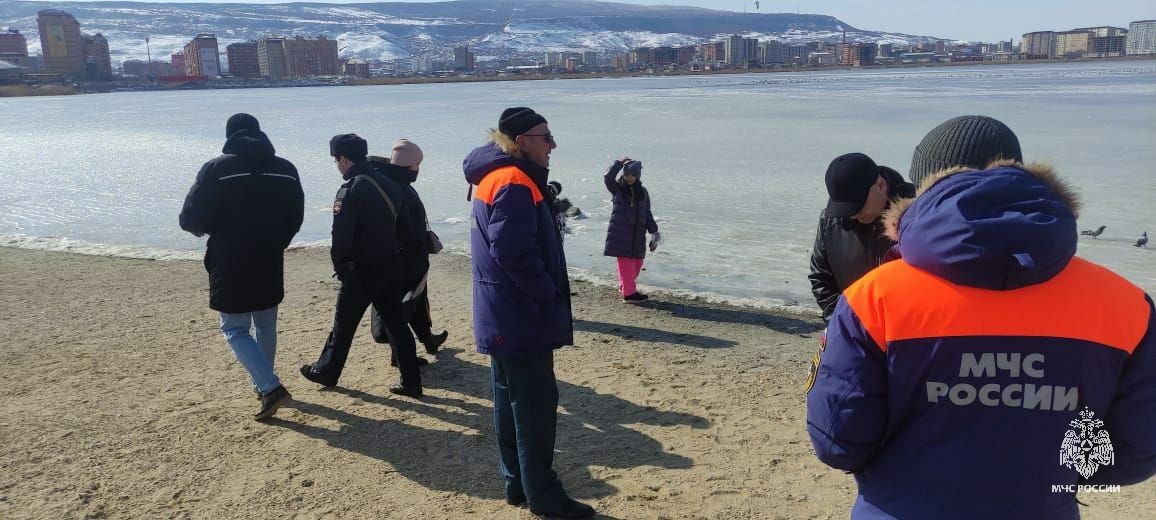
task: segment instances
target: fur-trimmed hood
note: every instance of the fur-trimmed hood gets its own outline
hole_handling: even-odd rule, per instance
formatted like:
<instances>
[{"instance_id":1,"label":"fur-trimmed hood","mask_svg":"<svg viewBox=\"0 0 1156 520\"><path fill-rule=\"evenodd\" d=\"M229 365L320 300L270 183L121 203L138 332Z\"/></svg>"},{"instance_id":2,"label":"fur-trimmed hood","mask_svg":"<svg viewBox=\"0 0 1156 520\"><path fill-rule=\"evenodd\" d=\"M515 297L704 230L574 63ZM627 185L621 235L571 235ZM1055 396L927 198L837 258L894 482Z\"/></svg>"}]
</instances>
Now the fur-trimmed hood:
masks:
<instances>
[{"instance_id":1,"label":"fur-trimmed hood","mask_svg":"<svg viewBox=\"0 0 1156 520\"><path fill-rule=\"evenodd\" d=\"M997 161L980 171L965 167L946 170L926 178L919 186L916 197L894 201L884 215L885 232L908 264L958 284L996 290L1009 290L1043 282L1058 274L1075 254L1077 239L1076 219L1080 204L1075 191L1048 166L1036 163L1026 165L1013 161Z\"/></svg>"}]
</instances>

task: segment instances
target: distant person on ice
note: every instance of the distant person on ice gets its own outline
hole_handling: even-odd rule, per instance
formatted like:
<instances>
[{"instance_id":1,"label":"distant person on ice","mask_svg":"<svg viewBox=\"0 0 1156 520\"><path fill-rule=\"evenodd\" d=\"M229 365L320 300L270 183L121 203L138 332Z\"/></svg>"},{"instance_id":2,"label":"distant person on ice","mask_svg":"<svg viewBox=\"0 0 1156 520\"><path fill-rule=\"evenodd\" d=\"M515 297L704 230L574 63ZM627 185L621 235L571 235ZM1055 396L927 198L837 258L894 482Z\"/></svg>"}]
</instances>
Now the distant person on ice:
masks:
<instances>
[{"instance_id":1,"label":"distant person on ice","mask_svg":"<svg viewBox=\"0 0 1156 520\"><path fill-rule=\"evenodd\" d=\"M624 303L635 303L648 300L648 296L637 290L636 280L642 269L647 249L646 232L653 236L648 247L653 252L662 239L651 211L651 203L648 191L641 183L642 162L623 157L612 164L604 177L605 184L612 197L613 208L608 227L604 251L605 256L616 257L620 283L620 292Z\"/></svg>"},{"instance_id":2,"label":"distant person on ice","mask_svg":"<svg viewBox=\"0 0 1156 520\"><path fill-rule=\"evenodd\" d=\"M297 170L292 163L275 155L274 147L253 116L239 112L229 118L226 125L226 141L220 156L204 164L187 196L179 218L181 228L197 236L209 235L204 263L209 275L210 295L209 307L220 312L220 328L237 359L249 374L262 403L255 419L271 418L278 408L291 397L273 370L277 344L277 311L283 296L283 254L303 222L304 197Z\"/></svg>"}]
</instances>

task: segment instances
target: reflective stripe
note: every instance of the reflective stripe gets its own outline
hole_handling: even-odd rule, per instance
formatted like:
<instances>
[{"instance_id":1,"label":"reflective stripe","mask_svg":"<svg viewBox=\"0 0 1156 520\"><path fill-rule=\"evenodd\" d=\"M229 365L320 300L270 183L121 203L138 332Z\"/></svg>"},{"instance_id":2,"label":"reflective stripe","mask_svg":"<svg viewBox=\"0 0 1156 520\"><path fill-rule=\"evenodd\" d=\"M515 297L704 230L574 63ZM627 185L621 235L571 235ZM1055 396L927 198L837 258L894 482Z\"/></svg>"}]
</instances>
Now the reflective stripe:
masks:
<instances>
[{"instance_id":1,"label":"reflective stripe","mask_svg":"<svg viewBox=\"0 0 1156 520\"><path fill-rule=\"evenodd\" d=\"M290 175L273 173L263 173L262 176L279 177L288 179L293 180L298 180L298 178Z\"/></svg>"},{"instance_id":2,"label":"reflective stripe","mask_svg":"<svg viewBox=\"0 0 1156 520\"><path fill-rule=\"evenodd\" d=\"M220 177L218 180L225 180L233 178L252 175L251 173L238 173L240 174L236 174L225 176Z\"/></svg>"},{"instance_id":3,"label":"reflective stripe","mask_svg":"<svg viewBox=\"0 0 1156 520\"><path fill-rule=\"evenodd\" d=\"M541 202L543 197L539 189L525 172L515 166L506 166L495 170L488 174L477 186L474 197L488 204L492 204L499 190L509 185L522 185L530 188L534 204Z\"/></svg>"},{"instance_id":4,"label":"reflective stripe","mask_svg":"<svg viewBox=\"0 0 1156 520\"><path fill-rule=\"evenodd\" d=\"M1000 336L1059 338L1086 341L1119 349L1131 354L1147 331L1151 309L1142 290L1109 270L1075 256L1063 271L1047 282L1014 290L998 291L957 285L917 269L900 260L881 265L843 292L847 303L875 342L885 351L889 342L925 338Z\"/></svg>"}]
</instances>

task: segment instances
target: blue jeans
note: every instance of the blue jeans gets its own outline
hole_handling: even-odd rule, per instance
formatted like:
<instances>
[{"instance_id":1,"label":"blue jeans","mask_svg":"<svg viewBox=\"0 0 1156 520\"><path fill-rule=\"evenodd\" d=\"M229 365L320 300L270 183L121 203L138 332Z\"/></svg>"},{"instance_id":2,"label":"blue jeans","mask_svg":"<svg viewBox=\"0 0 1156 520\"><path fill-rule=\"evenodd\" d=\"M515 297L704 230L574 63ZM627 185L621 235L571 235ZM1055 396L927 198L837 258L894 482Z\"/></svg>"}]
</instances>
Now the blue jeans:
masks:
<instances>
[{"instance_id":1,"label":"blue jeans","mask_svg":"<svg viewBox=\"0 0 1156 520\"><path fill-rule=\"evenodd\" d=\"M542 510L556 510L569 499L552 467L554 454L558 396L557 384L553 370L553 350L522 356L491 356L495 428L499 449L501 474L504 478L507 498L515 499L525 497L532 508Z\"/></svg>"},{"instance_id":2,"label":"blue jeans","mask_svg":"<svg viewBox=\"0 0 1156 520\"><path fill-rule=\"evenodd\" d=\"M277 306L264 310L245 313L221 313L221 323L220 327L236 358L248 372L258 393L264 395L282 385L274 371L277 337ZM254 335L249 334L251 326L255 331Z\"/></svg>"}]
</instances>

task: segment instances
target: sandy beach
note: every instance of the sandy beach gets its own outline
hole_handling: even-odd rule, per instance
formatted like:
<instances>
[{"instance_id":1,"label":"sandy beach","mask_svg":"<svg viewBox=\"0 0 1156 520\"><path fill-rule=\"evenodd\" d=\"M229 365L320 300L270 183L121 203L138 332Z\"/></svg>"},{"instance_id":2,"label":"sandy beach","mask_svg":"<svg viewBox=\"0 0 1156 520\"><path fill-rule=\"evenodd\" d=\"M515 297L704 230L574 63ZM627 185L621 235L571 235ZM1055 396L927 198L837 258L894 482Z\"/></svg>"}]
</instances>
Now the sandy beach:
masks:
<instances>
[{"instance_id":1,"label":"sandy beach","mask_svg":"<svg viewBox=\"0 0 1156 520\"><path fill-rule=\"evenodd\" d=\"M0 357L8 374L0 380L0 468L0 518L268 518L529 519L529 510L504 504L492 429L488 358L474 352L470 323L470 275L466 257L435 255L431 280L434 325L451 331L447 346L424 371L426 398L420 401L393 396L386 389L399 378L385 347L372 343L365 319L339 388L326 391L300 377L296 367L315 360L331 324L336 287L325 250L293 250L286 258L286 297L281 306L277 372L296 399L267 424L250 419L258 405L247 378L217 330L218 315L207 307L207 278L200 262L143 260L0 248ZM559 351L556 361L561 400L555 468L571 494L595 506L604 518L635 519L688 518L846 518L856 492L852 477L824 466L814 457L805 430L803 385L820 326L818 319L662 297L640 306L625 306L609 289L574 283L576 346ZM1156 480L1112 494L1081 495L1085 519L1151 518L1156 508Z\"/></svg>"}]
</instances>

